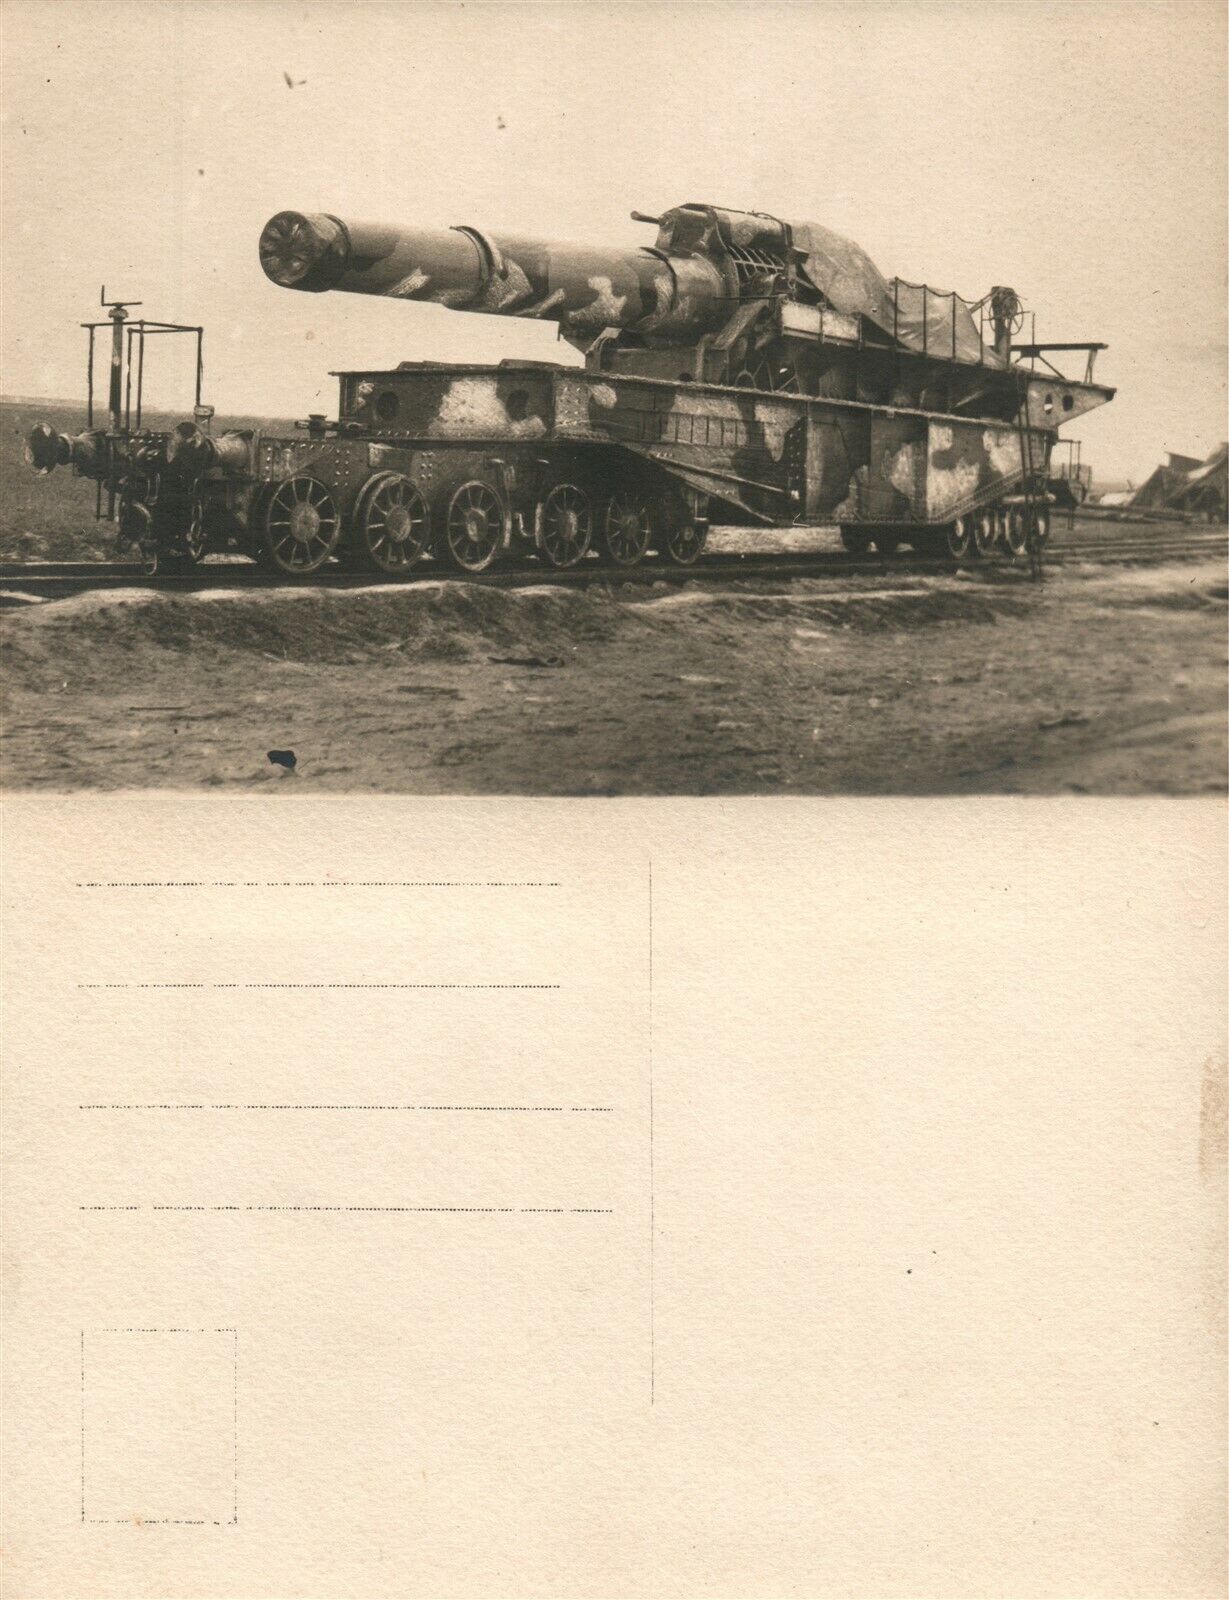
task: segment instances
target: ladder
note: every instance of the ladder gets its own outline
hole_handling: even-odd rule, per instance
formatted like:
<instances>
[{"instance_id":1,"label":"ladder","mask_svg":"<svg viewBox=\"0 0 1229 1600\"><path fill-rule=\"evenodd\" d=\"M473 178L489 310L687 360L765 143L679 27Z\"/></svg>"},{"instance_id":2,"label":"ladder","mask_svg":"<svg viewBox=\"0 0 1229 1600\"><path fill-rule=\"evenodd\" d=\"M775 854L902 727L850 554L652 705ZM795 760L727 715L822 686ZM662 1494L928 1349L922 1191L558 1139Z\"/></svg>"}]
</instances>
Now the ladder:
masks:
<instances>
[{"instance_id":1,"label":"ladder","mask_svg":"<svg viewBox=\"0 0 1229 1600\"><path fill-rule=\"evenodd\" d=\"M1022 513L1024 518L1026 547L1030 578L1039 582L1043 580L1042 547L1038 535L1038 501L1034 486L1034 465L1032 433L1028 420L1028 390L1026 384L1023 398L1017 410L1016 419L1022 470Z\"/></svg>"}]
</instances>

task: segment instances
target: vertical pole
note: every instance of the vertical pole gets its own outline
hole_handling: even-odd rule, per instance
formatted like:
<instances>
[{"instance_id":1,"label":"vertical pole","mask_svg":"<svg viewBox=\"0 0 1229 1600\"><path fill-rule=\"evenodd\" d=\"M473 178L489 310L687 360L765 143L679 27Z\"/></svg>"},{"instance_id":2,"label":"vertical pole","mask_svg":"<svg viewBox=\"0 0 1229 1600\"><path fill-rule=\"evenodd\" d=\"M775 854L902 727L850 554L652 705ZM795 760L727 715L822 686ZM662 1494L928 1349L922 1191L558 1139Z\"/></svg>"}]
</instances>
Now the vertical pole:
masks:
<instances>
[{"instance_id":1,"label":"vertical pole","mask_svg":"<svg viewBox=\"0 0 1229 1600\"><path fill-rule=\"evenodd\" d=\"M117 513L117 459L118 437L121 431L123 395L124 345L124 330L127 314L124 304L115 303L108 314L112 325L112 342L108 405L107 476L108 520L115 520Z\"/></svg>"},{"instance_id":2,"label":"vertical pole","mask_svg":"<svg viewBox=\"0 0 1229 1600\"><path fill-rule=\"evenodd\" d=\"M1069 518L1068 527L1073 530L1076 508L1077 497L1082 491L1082 441L1074 441L1075 464L1074 469L1074 481L1070 497Z\"/></svg>"},{"instance_id":3,"label":"vertical pole","mask_svg":"<svg viewBox=\"0 0 1229 1600\"><path fill-rule=\"evenodd\" d=\"M143 320L138 326L138 363L136 425L138 432L141 428L143 392L143 373L145 353L145 328Z\"/></svg>"},{"instance_id":4,"label":"vertical pole","mask_svg":"<svg viewBox=\"0 0 1229 1600\"><path fill-rule=\"evenodd\" d=\"M198 327L196 331L197 337L196 382L195 407L200 408L202 401L203 367L203 328Z\"/></svg>"},{"instance_id":5,"label":"vertical pole","mask_svg":"<svg viewBox=\"0 0 1229 1600\"><path fill-rule=\"evenodd\" d=\"M109 431L117 435L121 430L121 422L124 324L126 320L126 312L123 305L115 305L109 314L113 326L109 391Z\"/></svg>"},{"instance_id":6,"label":"vertical pole","mask_svg":"<svg viewBox=\"0 0 1229 1600\"><path fill-rule=\"evenodd\" d=\"M923 330L923 354L925 357L928 353L928 286L923 283L922 288Z\"/></svg>"},{"instance_id":7,"label":"vertical pole","mask_svg":"<svg viewBox=\"0 0 1229 1600\"><path fill-rule=\"evenodd\" d=\"M88 329L89 341L87 375L87 427L92 431L94 427L94 365L95 343L95 327L91 324Z\"/></svg>"},{"instance_id":8,"label":"vertical pole","mask_svg":"<svg viewBox=\"0 0 1229 1600\"><path fill-rule=\"evenodd\" d=\"M127 357L125 365L125 386L124 425L126 433L131 427L132 353L134 331L131 327L127 331Z\"/></svg>"}]
</instances>

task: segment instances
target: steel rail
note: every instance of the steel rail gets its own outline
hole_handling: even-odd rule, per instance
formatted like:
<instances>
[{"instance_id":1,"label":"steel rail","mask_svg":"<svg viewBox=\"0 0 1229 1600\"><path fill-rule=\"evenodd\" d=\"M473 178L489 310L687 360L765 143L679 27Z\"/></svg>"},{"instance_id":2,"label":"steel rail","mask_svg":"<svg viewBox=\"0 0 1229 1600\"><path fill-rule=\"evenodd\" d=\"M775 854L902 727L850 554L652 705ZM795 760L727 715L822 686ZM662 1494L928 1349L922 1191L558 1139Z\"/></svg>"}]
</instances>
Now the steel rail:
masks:
<instances>
[{"instance_id":1,"label":"steel rail","mask_svg":"<svg viewBox=\"0 0 1229 1600\"><path fill-rule=\"evenodd\" d=\"M711 554L690 567L649 560L633 568L619 568L594 560L575 568L558 570L530 561L480 574L464 574L442 564L424 565L401 578L334 568L295 578L241 562L205 564L187 572L147 576L138 564L87 562L0 564L0 591L60 598L80 593L131 588L176 593L233 588L241 590L310 589L337 591L378 588L396 589L435 581L512 589L550 585L576 588L667 585L676 586L697 582L775 581L847 576L899 576L953 573L960 570L1009 581L1028 577L1027 561L998 555L976 561L916 554L855 556L840 550L798 553ZM1045 550L1047 565L1153 565L1229 554L1229 538L1222 532L1164 539L1066 542Z\"/></svg>"}]
</instances>

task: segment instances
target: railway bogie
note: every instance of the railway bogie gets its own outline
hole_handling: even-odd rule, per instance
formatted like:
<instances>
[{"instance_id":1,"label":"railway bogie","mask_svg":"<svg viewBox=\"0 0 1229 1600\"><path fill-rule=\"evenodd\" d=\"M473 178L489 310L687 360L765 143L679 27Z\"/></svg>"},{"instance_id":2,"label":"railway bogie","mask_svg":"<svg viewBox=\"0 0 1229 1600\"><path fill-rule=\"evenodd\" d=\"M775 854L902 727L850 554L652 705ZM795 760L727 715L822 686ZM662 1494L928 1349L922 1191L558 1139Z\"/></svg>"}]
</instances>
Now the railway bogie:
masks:
<instances>
[{"instance_id":1,"label":"railway bogie","mask_svg":"<svg viewBox=\"0 0 1229 1600\"><path fill-rule=\"evenodd\" d=\"M1049 521L1039 486L1024 474L1018 436L989 421L899 413L835 399L743 391L731 416L724 391L637 378L602 377L540 365L465 369L463 413L435 367L341 375L341 415L331 423L314 417L294 436L254 432L208 435L189 422L167 432L105 437L88 454L114 493L120 541L138 545L150 564L187 566L215 551L240 551L287 578L308 578L333 562L396 580L442 566L470 575L485 572L508 556L531 556L557 571L594 559L625 568L649 556L686 567L702 555L710 519L764 526L839 521L844 544L854 554L946 551L959 559L1025 551L1030 526L1043 538ZM75 440L53 448L72 459ZM858 439L868 460L856 465Z\"/></svg>"}]
</instances>

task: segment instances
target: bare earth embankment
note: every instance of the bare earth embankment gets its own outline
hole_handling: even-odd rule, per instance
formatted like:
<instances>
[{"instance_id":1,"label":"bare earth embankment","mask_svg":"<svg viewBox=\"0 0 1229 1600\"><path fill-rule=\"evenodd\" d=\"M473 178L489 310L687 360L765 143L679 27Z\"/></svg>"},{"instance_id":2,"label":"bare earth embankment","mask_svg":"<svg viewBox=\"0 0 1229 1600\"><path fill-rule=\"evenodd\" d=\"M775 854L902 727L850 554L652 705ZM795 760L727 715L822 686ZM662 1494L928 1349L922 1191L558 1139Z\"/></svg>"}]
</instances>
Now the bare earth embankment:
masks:
<instances>
[{"instance_id":1,"label":"bare earth embankment","mask_svg":"<svg viewBox=\"0 0 1229 1600\"><path fill-rule=\"evenodd\" d=\"M6 608L4 782L13 787L149 786L543 794L1202 792L1225 788L1225 571L1219 562L1144 568L1054 567L1043 584L964 577L892 575L765 586L497 590L449 581L333 592L301 588L173 594L137 589ZM296 752L293 774L268 763L270 748Z\"/></svg>"}]
</instances>

